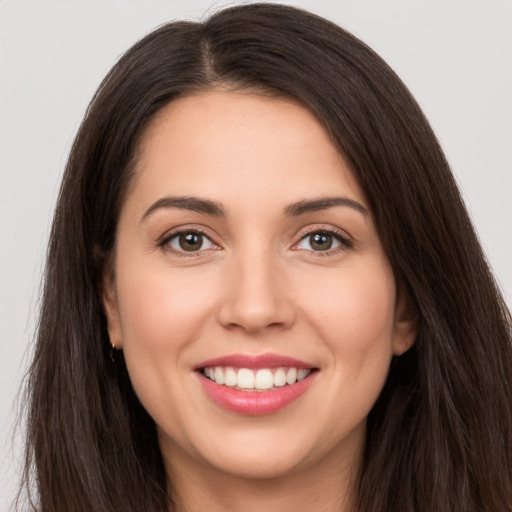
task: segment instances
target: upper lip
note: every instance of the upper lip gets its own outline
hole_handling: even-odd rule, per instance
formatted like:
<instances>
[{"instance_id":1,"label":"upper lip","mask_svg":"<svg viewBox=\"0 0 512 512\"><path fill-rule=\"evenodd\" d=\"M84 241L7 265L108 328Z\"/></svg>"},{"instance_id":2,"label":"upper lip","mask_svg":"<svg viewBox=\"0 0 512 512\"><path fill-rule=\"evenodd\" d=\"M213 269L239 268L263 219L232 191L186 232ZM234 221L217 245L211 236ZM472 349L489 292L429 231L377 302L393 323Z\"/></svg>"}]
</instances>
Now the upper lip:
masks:
<instances>
[{"instance_id":1,"label":"upper lip","mask_svg":"<svg viewBox=\"0 0 512 512\"><path fill-rule=\"evenodd\" d=\"M314 366L306 362L297 359L282 355L269 353L259 355L241 354L235 354L223 356L201 362L194 367L195 370L207 367L230 367L254 369L266 368L287 367L303 368L308 369L314 368Z\"/></svg>"}]
</instances>

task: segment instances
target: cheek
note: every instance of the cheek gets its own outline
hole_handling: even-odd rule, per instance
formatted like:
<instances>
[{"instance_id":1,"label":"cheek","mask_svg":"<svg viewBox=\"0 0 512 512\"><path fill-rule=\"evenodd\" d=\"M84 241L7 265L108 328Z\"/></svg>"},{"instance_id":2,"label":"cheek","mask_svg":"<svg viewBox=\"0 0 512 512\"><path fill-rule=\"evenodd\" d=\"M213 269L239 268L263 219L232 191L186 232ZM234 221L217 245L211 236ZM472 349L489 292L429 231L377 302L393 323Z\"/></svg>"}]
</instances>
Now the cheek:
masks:
<instances>
[{"instance_id":1,"label":"cheek","mask_svg":"<svg viewBox=\"0 0 512 512\"><path fill-rule=\"evenodd\" d=\"M122 331L123 353L133 387L140 401L158 424L168 422L167 411L186 410L187 405L181 384L180 377L190 371L190 359L187 355L200 336L209 315L205 315L205 311L211 311L215 300L215 287L212 279L196 271L192 280L188 272L177 272L164 264L148 265L147 261L133 257L128 261L119 261L117 269L117 292ZM174 424L174 429L179 428Z\"/></svg>"},{"instance_id":2,"label":"cheek","mask_svg":"<svg viewBox=\"0 0 512 512\"><path fill-rule=\"evenodd\" d=\"M176 272L164 264L148 265L147 261L133 257L129 260L119 261L117 269L117 290L122 332L123 352L132 384L140 400L154 418L165 403L167 408L175 407L180 398L174 391L176 375L181 375L190 363L186 358L188 347L199 339L201 330L204 326L204 312L211 310L214 299L211 283L207 276L195 275L191 282L188 272Z\"/></svg>"},{"instance_id":3,"label":"cheek","mask_svg":"<svg viewBox=\"0 0 512 512\"><path fill-rule=\"evenodd\" d=\"M118 288L119 304L123 334L123 342L126 349L130 345L139 345L147 349L158 348L164 350L168 348L175 349L185 340L194 339L199 323L200 312L209 307L212 300L211 290L206 286L205 280L196 275L192 283L186 275L171 272L165 268L145 268L143 272L137 272L136 265L132 264L119 269L118 280L123 286ZM199 287L200 282L203 286Z\"/></svg>"},{"instance_id":4,"label":"cheek","mask_svg":"<svg viewBox=\"0 0 512 512\"><path fill-rule=\"evenodd\" d=\"M346 268L325 282L322 293L316 286L314 293L309 293L308 302L303 303L303 314L307 315L313 332L318 336L324 352L330 354L324 359L329 362L322 370L323 377L329 384L323 400L318 403L317 412L318 420L328 426L324 439L328 448L339 440L340 432L346 433L362 425L378 397L387 377L392 356L392 346L395 300L395 285L392 273L388 267L380 265L374 268Z\"/></svg>"},{"instance_id":5,"label":"cheek","mask_svg":"<svg viewBox=\"0 0 512 512\"><path fill-rule=\"evenodd\" d=\"M307 315L327 347L332 352L335 359L342 362L344 368L352 363L354 375L358 374L360 367L382 359L386 361L391 357L396 290L392 272L388 265L379 262L379 264L340 269L323 281L323 287L317 280L317 286L301 295L306 298L303 304L303 314Z\"/></svg>"}]
</instances>

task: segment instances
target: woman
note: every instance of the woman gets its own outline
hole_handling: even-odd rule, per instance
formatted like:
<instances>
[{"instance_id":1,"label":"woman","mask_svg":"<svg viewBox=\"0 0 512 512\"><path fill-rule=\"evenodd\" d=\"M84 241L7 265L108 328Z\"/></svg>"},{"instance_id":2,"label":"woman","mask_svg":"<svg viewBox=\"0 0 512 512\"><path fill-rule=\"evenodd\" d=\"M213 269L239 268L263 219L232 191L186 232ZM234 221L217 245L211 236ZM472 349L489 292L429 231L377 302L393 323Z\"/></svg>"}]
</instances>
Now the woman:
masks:
<instances>
[{"instance_id":1,"label":"woman","mask_svg":"<svg viewBox=\"0 0 512 512\"><path fill-rule=\"evenodd\" d=\"M511 356L510 316L492 278L452 176L432 131L405 87L383 61L357 39L327 21L291 7L255 4L220 11L204 23L169 23L147 36L123 56L100 86L75 141L66 170L52 230L37 347L31 373L26 476L35 475L41 511L268 510L383 511L511 510Z\"/></svg>"}]
</instances>

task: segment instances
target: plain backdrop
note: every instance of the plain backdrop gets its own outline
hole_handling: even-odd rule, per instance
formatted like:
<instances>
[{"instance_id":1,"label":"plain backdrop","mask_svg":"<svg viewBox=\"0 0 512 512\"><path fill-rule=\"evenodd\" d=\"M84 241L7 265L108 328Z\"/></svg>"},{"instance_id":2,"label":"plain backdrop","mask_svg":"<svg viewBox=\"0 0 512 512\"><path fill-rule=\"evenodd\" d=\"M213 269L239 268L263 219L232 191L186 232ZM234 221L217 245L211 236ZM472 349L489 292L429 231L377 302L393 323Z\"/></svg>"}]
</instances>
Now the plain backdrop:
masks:
<instances>
[{"instance_id":1,"label":"plain backdrop","mask_svg":"<svg viewBox=\"0 0 512 512\"><path fill-rule=\"evenodd\" d=\"M20 428L14 429L15 401L30 356L46 242L60 179L71 143L90 98L102 78L121 54L139 38L163 22L178 18L197 19L218 8L238 2L138 0L90 0L84 1L0 0L0 383L0 512L10 510L8 503L14 494L20 459ZM441 142L465 197L488 257L510 305L512 301L512 208L510 195L512 191L512 3L508 0L298 0L288 3L300 6L329 18L353 32L376 50L398 73L421 104Z\"/></svg>"}]
</instances>

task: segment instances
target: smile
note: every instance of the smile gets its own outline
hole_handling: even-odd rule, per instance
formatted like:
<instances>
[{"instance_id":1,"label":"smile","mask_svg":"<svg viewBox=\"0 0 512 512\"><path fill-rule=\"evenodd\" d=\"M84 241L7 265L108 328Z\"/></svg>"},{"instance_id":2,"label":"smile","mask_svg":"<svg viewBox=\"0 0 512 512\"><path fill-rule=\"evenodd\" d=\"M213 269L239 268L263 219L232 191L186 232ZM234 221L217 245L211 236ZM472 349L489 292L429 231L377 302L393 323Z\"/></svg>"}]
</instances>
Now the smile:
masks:
<instances>
[{"instance_id":1,"label":"smile","mask_svg":"<svg viewBox=\"0 0 512 512\"><path fill-rule=\"evenodd\" d=\"M318 369L306 363L292 358L270 354L264 354L259 356L243 355L234 355L203 362L195 368L195 374L199 376L200 382L207 396L223 409L240 414L251 415L260 415L274 413L295 402L308 388L314 382Z\"/></svg>"},{"instance_id":2,"label":"smile","mask_svg":"<svg viewBox=\"0 0 512 512\"><path fill-rule=\"evenodd\" d=\"M244 391L266 391L293 384L304 379L311 373L311 369L291 367L267 368L257 369L225 367L218 366L214 367L206 367L202 369L203 375L217 384L235 388Z\"/></svg>"}]
</instances>

